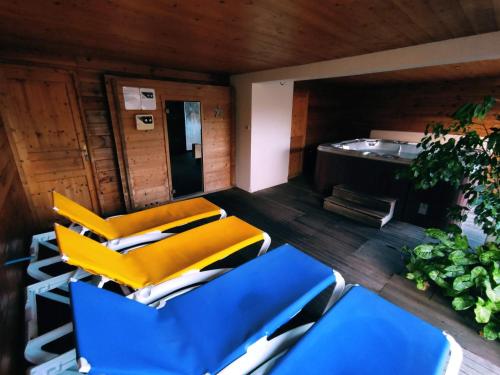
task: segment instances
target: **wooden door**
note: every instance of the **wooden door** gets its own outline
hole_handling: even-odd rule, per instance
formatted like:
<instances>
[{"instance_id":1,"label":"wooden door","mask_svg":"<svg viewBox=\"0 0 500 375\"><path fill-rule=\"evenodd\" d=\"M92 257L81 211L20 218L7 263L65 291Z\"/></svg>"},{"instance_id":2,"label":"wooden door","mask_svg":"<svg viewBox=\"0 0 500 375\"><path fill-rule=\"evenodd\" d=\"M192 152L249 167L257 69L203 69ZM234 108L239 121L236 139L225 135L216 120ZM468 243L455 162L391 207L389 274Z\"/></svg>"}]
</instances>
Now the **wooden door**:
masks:
<instances>
[{"instance_id":1,"label":"wooden door","mask_svg":"<svg viewBox=\"0 0 500 375\"><path fill-rule=\"evenodd\" d=\"M136 79L121 79L107 78L112 86L113 93L109 97L111 107L114 103L115 108L111 108L118 154L123 156L120 165L122 176L122 184L128 187L124 195L128 211L132 211L162 204L171 200L171 189L168 165L168 140L164 130L164 103L157 99L160 97L157 87L151 85L148 81ZM156 110L126 110L123 92L124 87L141 87L154 88L156 92ZM143 114L153 115L155 127L151 130L137 130L136 123L136 115Z\"/></svg>"},{"instance_id":2,"label":"wooden door","mask_svg":"<svg viewBox=\"0 0 500 375\"><path fill-rule=\"evenodd\" d=\"M307 124L308 116L309 94L309 90L295 87L293 95L292 120L291 129L290 154L289 157L289 170L288 177L289 179L297 176L301 174L303 169L304 150L306 141Z\"/></svg>"},{"instance_id":3,"label":"wooden door","mask_svg":"<svg viewBox=\"0 0 500 375\"><path fill-rule=\"evenodd\" d=\"M94 211L99 212L94 182L88 155L73 77L69 72L52 69L33 69L24 67L8 66L1 70L0 77L1 81L0 98L2 113L10 142L27 196L30 203L34 218L39 228L46 228L52 225L56 217L52 209L51 190L56 190Z\"/></svg>"}]
</instances>

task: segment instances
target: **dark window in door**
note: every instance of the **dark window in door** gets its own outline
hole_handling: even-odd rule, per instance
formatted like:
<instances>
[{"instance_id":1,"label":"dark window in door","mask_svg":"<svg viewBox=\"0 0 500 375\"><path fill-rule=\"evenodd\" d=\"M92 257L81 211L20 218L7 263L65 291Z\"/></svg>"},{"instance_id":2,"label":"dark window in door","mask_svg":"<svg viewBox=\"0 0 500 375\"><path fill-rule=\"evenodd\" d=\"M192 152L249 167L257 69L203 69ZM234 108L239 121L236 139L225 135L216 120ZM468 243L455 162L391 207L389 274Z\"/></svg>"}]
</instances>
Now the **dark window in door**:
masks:
<instances>
[{"instance_id":1,"label":"dark window in door","mask_svg":"<svg viewBox=\"0 0 500 375\"><path fill-rule=\"evenodd\" d=\"M167 128L169 142L170 166L172 181L172 194L173 198L177 198L201 192L203 191L202 149L201 130L201 102L166 101Z\"/></svg>"}]
</instances>

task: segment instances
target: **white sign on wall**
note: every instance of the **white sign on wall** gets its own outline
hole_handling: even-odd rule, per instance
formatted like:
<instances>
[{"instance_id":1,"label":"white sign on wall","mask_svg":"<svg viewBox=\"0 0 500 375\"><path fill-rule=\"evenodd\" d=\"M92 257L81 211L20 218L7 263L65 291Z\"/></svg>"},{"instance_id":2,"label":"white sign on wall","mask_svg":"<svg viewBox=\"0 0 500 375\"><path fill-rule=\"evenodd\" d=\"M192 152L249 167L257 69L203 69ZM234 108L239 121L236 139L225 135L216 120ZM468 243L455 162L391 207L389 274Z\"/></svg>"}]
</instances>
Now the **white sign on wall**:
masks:
<instances>
[{"instance_id":1,"label":"white sign on wall","mask_svg":"<svg viewBox=\"0 0 500 375\"><path fill-rule=\"evenodd\" d=\"M156 110L156 99L155 90L151 88L147 88L131 87L124 86L123 91L125 107L126 110Z\"/></svg>"},{"instance_id":2,"label":"white sign on wall","mask_svg":"<svg viewBox=\"0 0 500 375\"><path fill-rule=\"evenodd\" d=\"M141 109L141 102L140 89L137 87L128 87L124 86L123 88L123 92L125 107L126 110L136 110Z\"/></svg>"},{"instance_id":3,"label":"white sign on wall","mask_svg":"<svg viewBox=\"0 0 500 375\"><path fill-rule=\"evenodd\" d=\"M150 88L140 88L141 105L141 109L144 110L156 110L156 101L155 90Z\"/></svg>"}]
</instances>

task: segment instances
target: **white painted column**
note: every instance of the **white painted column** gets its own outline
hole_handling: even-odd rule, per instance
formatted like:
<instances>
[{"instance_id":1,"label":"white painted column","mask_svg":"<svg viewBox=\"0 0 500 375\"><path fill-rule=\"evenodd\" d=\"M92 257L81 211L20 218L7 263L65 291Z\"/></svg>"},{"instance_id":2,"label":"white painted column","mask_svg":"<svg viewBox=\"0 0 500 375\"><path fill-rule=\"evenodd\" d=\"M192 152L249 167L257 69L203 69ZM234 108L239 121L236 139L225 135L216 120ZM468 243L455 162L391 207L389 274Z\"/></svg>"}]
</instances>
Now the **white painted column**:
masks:
<instances>
[{"instance_id":1,"label":"white painted column","mask_svg":"<svg viewBox=\"0 0 500 375\"><path fill-rule=\"evenodd\" d=\"M256 83L252 84L251 132L251 150L250 155L251 159L250 168L251 166L250 192L256 191L287 182L288 176L293 96L293 81L274 81L276 82Z\"/></svg>"},{"instance_id":2,"label":"white painted column","mask_svg":"<svg viewBox=\"0 0 500 375\"><path fill-rule=\"evenodd\" d=\"M237 80L232 83L235 94L235 105L236 109L235 120L235 166L235 180L236 186L246 191L251 191L251 120L252 98L252 84L244 80Z\"/></svg>"}]
</instances>

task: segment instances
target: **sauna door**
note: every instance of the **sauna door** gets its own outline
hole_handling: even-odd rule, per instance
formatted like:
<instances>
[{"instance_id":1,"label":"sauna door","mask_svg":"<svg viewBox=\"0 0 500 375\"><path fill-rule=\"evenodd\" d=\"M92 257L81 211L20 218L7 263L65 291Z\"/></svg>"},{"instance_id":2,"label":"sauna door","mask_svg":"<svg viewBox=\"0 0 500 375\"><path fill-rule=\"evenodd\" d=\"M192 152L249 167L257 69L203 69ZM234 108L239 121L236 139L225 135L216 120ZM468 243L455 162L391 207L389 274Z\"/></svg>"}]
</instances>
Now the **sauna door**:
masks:
<instances>
[{"instance_id":1,"label":"sauna door","mask_svg":"<svg viewBox=\"0 0 500 375\"><path fill-rule=\"evenodd\" d=\"M99 212L91 168L88 156L73 78L70 73L51 69L32 69L12 66L0 69L0 94L2 115L5 122L9 139L30 205L39 228L46 228L53 223L56 216L53 211L51 193L54 189L94 211Z\"/></svg>"},{"instance_id":2,"label":"sauna door","mask_svg":"<svg viewBox=\"0 0 500 375\"><path fill-rule=\"evenodd\" d=\"M167 129L168 133L172 194L172 198L179 198L203 192L203 164L202 141L201 104L199 101L166 101L166 107Z\"/></svg>"}]
</instances>

